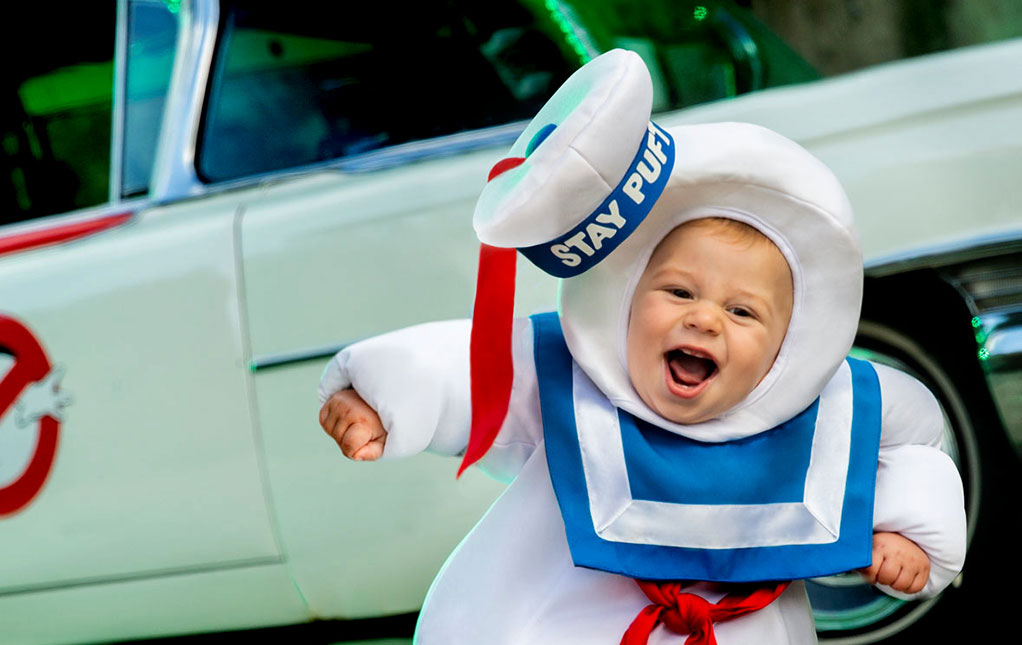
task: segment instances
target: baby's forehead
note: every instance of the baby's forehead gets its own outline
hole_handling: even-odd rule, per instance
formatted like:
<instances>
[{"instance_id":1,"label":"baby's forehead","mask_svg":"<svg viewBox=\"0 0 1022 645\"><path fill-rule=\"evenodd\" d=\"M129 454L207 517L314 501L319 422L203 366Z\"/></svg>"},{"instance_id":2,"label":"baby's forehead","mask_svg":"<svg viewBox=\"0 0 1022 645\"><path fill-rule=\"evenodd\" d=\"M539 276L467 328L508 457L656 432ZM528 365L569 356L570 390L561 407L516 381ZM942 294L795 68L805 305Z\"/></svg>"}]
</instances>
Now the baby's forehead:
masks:
<instances>
[{"instance_id":1,"label":"baby's forehead","mask_svg":"<svg viewBox=\"0 0 1022 645\"><path fill-rule=\"evenodd\" d=\"M672 229L659 243L650 257L639 278L639 283L651 286L653 282L673 279L672 276L686 276L721 280L732 288L777 302L783 308L790 308L794 295L794 282L793 273L785 255L771 239L754 227L739 221L720 217L711 217L688 221ZM699 243L706 239L724 243L725 249L712 243L708 246ZM640 294L634 292L633 299Z\"/></svg>"},{"instance_id":2,"label":"baby's forehead","mask_svg":"<svg viewBox=\"0 0 1022 645\"><path fill-rule=\"evenodd\" d=\"M752 225L739 220L720 216L710 216L689 220L678 225L667 234L669 235L677 231L684 230L690 231L694 235L711 235L720 236L733 241L766 242L773 244L769 237Z\"/></svg>"},{"instance_id":3,"label":"baby's forehead","mask_svg":"<svg viewBox=\"0 0 1022 645\"><path fill-rule=\"evenodd\" d=\"M788 263L778 246L765 234L753 226L738 220L717 216L689 220L669 230L656 246L651 255L647 269L666 254L671 252L684 241L708 237L718 239L738 247L752 248L761 246L774 250L787 267Z\"/></svg>"}]
</instances>

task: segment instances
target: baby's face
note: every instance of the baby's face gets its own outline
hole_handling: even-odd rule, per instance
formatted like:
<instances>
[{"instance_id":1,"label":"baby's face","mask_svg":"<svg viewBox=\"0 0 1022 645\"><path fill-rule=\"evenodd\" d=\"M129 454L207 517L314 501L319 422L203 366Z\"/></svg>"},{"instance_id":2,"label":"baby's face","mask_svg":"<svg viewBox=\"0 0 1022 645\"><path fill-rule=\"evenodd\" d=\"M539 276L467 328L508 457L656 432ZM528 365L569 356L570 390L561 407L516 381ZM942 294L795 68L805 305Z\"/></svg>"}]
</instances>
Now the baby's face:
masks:
<instances>
[{"instance_id":1,"label":"baby's face","mask_svg":"<svg viewBox=\"0 0 1022 645\"><path fill-rule=\"evenodd\" d=\"M742 401L759 383L771 367L785 335L792 310L793 293L791 272L781 252L766 238L741 239L733 230L724 230L718 222L697 219L674 230L657 247L639 281L632 303L627 338L627 357L630 380L643 401L659 415L675 423L692 424L715 418Z\"/></svg>"}]
</instances>

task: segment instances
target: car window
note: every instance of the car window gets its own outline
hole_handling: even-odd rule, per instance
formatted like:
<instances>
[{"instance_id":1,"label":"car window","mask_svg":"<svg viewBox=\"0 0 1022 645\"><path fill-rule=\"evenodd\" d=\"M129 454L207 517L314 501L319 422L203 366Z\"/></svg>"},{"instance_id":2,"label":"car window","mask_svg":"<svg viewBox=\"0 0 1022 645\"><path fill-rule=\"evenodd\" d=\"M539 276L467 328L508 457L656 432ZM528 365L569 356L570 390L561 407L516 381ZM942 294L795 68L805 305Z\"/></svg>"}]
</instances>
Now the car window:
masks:
<instances>
[{"instance_id":1,"label":"car window","mask_svg":"<svg viewBox=\"0 0 1022 645\"><path fill-rule=\"evenodd\" d=\"M14 3L11 23L26 31L22 38L3 39L4 60L18 62L4 66L0 78L0 225L109 203L118 183L110 181L120 167L120 197L144 195L148 190L165 97L169 83L177 34L177 3L158 0L133 0L119 4L127 11L127 35L123 140L114 126L115 113L117 2L62 4L57 7L39 3ZM113 147L121 145L120 155L112 155Z\"/></svg>"},{"instance_id":2,"label":"car window","mask_svg":"<svg viewBox=\"0 0 1022 645\"><path fill-rule=\"evenodd\" d=\"M5 9L5 24L18 25L19 37L2 38L3 70L0 74L0 196L0 224L97 205L106 201L109 193L113 67L116 4L112 2L51 4L47 3L14 3Z\"/></svg>"},{"instance_id":3,"label":"car window","mask_svg":"<svg viewBox=\"0 0 1022 645\"><path fill-rule=\"evenodd\" d=\"M363 153L388 146L529 118L580 63L575 51L517 1L498 0L487 2L352 3L346 4L340 18L334 3L226 3L221 9L221 30L196 167L204 181L218 181Z\"/></svg>"},{"instance_id":4,"label":"car window","mask_svg":"<svg viewBox=\"0 0 1022 645\"><path fill-rule=\"evenodd\" d=\"M123 159L120 193L124 198L147 194L153 167L165 100L170 82L177 36L179 3L159 0L135 0L128 4L128 27L125 88Z\"/></svg>"}]
</instances>

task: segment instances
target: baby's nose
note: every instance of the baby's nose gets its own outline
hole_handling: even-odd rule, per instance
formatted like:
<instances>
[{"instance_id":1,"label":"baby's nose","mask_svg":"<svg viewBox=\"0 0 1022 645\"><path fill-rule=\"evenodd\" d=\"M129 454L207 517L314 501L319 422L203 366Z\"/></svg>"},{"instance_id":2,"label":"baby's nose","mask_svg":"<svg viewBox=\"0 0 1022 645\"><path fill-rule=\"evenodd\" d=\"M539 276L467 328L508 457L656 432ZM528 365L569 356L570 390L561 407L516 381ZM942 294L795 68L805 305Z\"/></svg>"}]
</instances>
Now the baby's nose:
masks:
<instances>
[{"instance_id":1,"label":"baby's nose","mask_svg":"<svg viewBox=\"0 0 1022 645\"><path fill-rule=\"evenodd\" d=\"M691 304L684 317L683 322L685 328L704 333L713 334L717 334L721 332L722 323L718 311L711 305L699 302Z\"/></svg>"}]
</instances>

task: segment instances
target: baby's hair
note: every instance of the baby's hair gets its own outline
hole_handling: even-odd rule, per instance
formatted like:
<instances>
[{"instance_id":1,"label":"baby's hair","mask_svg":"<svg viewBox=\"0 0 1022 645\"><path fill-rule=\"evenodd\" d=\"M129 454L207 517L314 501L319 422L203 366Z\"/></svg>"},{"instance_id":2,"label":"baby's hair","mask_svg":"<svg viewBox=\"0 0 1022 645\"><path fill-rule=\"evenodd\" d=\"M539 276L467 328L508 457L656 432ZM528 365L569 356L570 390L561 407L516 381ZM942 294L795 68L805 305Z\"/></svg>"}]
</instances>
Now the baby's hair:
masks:
<instances>
[{"instance_id":1,"label":"baby's hair","mask_svg":"<svg viewBox=\"0 0 1022 645\"><path fill-rule=\"evenodd\" d=\"M701 227L710 229L715 233L721 234L730 241L736 243L748 243L749 247L760 242L774 243L767 236L754 227L743 222L723 217L708 217L688 221L682 224L677 228L690 227Z\"/></svg>"},{"instance_id":2,"label":"baby's hair","mask_svg":"<svg viewBox=\"0 0 1022 645\"><path fill-rule=\"evenodd\" d=\"M715 216L690 220L673 229L676 231L686 227L702 228L706 231L715 235L719 235L729 242L736 244L744 244L746 249L764 243L768 244L781 253L776 244L762 232L750 225L740 221L723 217ZM789 277L791 277L791 270L785 258L785 264L789 270Z\"/></svg>"}]
</instances>

